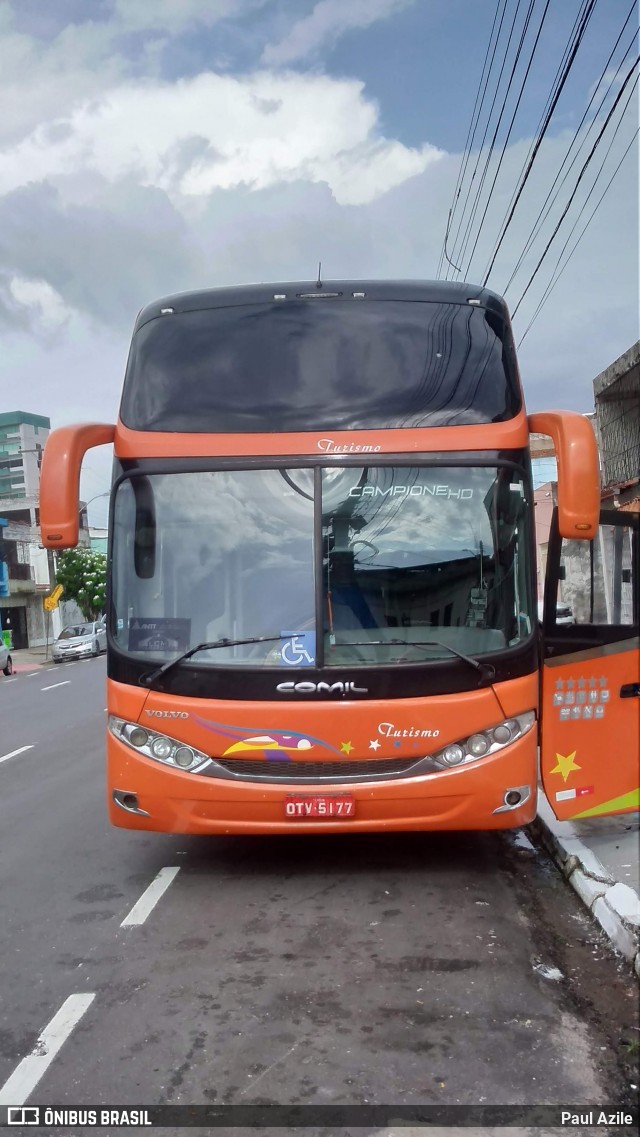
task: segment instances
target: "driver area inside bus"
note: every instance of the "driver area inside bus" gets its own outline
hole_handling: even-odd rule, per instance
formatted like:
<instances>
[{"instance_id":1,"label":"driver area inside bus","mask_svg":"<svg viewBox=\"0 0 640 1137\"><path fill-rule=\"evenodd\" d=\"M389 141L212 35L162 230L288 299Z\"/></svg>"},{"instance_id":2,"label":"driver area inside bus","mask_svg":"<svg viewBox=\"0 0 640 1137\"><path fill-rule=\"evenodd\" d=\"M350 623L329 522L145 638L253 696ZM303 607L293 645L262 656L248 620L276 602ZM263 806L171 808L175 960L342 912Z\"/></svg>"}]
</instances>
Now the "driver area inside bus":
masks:
<instances>
[{"instance_id":1,"label":"driver area inside bus","mask_svg":"<svg viewBox=\"0 0 640 1137\"><path fill-rule=\"evenodd\" d=\"M264 637L267 642L223 646L200 654L197 662L236 666L304 667L414 663L448 657L452 651L476 655L504 650L531 634L531 573L525 479L508 466L377 466L190 472L132 476L119 483L115 501L113 549L113 623L117 644L126 652L161 662L199 643ZM321 550L316 549L314 534L321 530ZM322 612L321 635L316 626L316 612ZM321 527L316 526L316 508L321 514Z\"/></svg>"}]
</instances>

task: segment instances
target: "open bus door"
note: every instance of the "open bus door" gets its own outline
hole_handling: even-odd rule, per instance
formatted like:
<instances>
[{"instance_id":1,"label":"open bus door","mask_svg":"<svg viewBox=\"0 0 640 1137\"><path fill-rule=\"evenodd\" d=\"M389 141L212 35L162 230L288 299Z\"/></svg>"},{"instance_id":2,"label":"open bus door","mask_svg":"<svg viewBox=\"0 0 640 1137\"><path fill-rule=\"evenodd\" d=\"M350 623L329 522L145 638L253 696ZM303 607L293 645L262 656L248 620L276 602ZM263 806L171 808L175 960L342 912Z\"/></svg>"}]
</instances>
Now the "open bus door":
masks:
<instances>
[{"instance_id":1,"label":"open bus door","mask_svg":"<svg viewBox=\"0 0 640 1137\"><path fill-rule=\"evenodd\" d=\"M566 539L559 536L556 510L553 516L548 546L543 617L543 658L541 704L541 773L545 792L558 820L594 817L640 809L640 515L611 510L601 512L599 529L593 541Z\"/></svg>"}]
</instances>

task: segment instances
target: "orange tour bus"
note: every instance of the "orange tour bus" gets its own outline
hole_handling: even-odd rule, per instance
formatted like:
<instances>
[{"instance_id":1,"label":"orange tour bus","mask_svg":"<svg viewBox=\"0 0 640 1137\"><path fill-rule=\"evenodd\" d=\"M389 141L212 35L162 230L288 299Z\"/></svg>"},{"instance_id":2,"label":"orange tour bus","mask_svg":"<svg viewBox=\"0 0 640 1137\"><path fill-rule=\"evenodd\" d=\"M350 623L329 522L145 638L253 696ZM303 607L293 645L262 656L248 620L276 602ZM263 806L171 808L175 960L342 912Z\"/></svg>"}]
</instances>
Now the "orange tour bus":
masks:
<instances>
[{"instance_id":1,"label":"orange tour bus","mask_svg":"<svg viewBox=\"0 0 640 1137\"><path fill-rule=\"evenodd\" d=\"M639 519L616 511L600 515L598 453L590 420L574 412L525 413L509 316L501 297L464 282L319 281L211 289L171 296L143 308L136 321L117 423L65 426L51 433L43 459L40 508L43 545L56 550L78 542L79 478L83 454L92 446L114 443L108 567L108 807L112 824L126 828L200 834L492 829L522 826L535 815L539 779L559 819L634 810L639 807ZM544 618L539 621L529 432L551 436L557 456L557 506L547 546Z\"/></svg>"}]
</instances>

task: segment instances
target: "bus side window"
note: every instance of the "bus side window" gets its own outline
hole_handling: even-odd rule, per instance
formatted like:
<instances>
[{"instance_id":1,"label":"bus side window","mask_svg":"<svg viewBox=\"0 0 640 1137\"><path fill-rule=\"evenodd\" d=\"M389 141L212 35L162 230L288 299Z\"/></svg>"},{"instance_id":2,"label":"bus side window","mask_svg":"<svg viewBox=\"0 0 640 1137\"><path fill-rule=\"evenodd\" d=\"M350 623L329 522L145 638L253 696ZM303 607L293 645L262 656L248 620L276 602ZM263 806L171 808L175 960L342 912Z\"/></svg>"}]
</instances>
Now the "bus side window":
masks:
<instances>
[{"instance_id":1,"label":"bus side window","mask_svg":"<svg viewBox=\"0 0 640 1137\"><path fill-rule=\"evenodd\" d=\"M632 577L632 534L630 529L617 525L603 523L600 527L593 542L568 540L563 541L556 624L572 623L576 625L627 626L634 624Z\"/></svg>"}]
</instances>

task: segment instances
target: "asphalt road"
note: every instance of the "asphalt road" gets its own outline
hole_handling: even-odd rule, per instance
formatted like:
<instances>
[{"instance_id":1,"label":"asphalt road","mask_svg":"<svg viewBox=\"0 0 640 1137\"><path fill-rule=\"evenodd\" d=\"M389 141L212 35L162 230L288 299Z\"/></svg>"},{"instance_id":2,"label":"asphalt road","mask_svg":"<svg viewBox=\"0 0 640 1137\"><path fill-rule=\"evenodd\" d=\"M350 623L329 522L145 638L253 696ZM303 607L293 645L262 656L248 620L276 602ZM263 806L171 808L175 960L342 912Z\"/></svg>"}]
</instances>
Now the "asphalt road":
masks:
<instances>
[{"instance_id":1,"label":"asphalt road","mask_svg":"<svg viewBox=\"0 0 640 1137\"><path fill-rule=\"evenodd\" d=\"M609 1104L621 1108L632 1101L638 1042L637 988L550 862L521 834L416 834L363 837L193 838L111 830L106 819L104 779L105 663L99 659L0 678L0 876L2 895L0 1006L0 1103L73 1105L298 1104ZM167 889L133 926L121 926L160 873Z\"/></svg>"}]
</instances>

